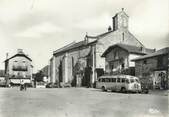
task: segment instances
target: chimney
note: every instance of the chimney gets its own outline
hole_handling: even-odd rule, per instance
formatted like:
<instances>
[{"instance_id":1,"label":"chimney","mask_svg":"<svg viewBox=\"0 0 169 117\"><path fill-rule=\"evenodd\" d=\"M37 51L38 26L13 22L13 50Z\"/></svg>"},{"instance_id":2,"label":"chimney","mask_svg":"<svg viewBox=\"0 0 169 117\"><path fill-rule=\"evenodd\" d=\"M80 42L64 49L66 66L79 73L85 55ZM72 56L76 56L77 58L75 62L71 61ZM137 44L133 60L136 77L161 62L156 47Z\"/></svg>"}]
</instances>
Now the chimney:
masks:
<instances>
[{"instance_id":1,"label":"chimney","mask_svg":"<svg viewBox=\"0 0 169 117\"><path fill-rule=\"evenodd\" d=\"M7 52L6 55L6 61L8 58L9 54Z\"/></svg>"},{"instance_id":2,"label":"chimney","mask_svg":"<svg viewBox=\"0 0 169 117\"><path fill-rule=\"evenodd\" d=\"M143 51L143 47L141 45L140 50L141 51Z\"/></svg>"},{"instance_id":3,"label":"chimney","mask_svg":"<svg viewBox=\"0 0 169 117\"><path fill-rule=\"evenodd\" d=\"M84 39L86 44L88 44L89 40L88 39L88 34L87 31Z\"/></svg>"},{"instance_id":4,"label":"chimney","mask_svg":"<svg viewBox=\"0 0 169 117\"><path fill-rule=\"evenodd\" d=\"M144 47L142 46L141 45L140 50L141 52L145 53L146 51Z\"/></svg>"},{"instance_id":5,"label":"chimney","mask_svg":"<svg viewBox=\"0 0 169 117\"><path fill-rule=\"evenodd\" d=\"M153 52L156 52L156 48L152 49L155 51Z\"/></svg>"},{"instance_id":6,"label":"chimney","mask_svg":"<svg viewBox=\"0 0 169 117\"><path fill-rule=\"evenodd\" d=\"M112 29L110 25L108 28L108 32L110 32Z\"/></svg>"},{"instance_id":7,"label":"chimney","mask_svg":"<svg viewBox=\"0 0 169 117\"><path fill-rule=\"evenodd\" d=\"M23 54L23 49L17 49L17 53L19 54Z\"/></svg>"}]
</instances>

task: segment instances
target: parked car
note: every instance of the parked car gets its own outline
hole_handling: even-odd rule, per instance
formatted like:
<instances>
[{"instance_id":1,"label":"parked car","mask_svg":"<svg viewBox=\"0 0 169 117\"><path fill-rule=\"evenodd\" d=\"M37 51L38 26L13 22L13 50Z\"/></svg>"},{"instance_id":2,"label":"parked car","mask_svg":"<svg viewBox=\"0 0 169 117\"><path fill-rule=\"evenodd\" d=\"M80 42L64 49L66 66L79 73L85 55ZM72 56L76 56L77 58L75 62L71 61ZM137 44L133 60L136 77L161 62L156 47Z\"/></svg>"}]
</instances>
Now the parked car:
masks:
<instances>
[{"instance_id":1,"label":"parked car","mask_svg":"<svg viewBox=\"0 0 169 117\"><path fill-rule=\"evenodd\" d=\"M26 86L29 88L33 87L32 83L26 83Z\"/></svg>"},{"instance_id":2,"label":"parked car","mask_svg":"<svg viewBox=\"0 0 169 117\"><path fill-rule=\"evenodd\" d=\"M44 82L37 82L36 84L36 88L46 88L46 83Z\"/></svg>"},{"instance_id":3,"label":"parked car","mask_svg":"<svg viewBox=\"0 0 169 117\"><path fill-rule=\"evenodd\" d=\"M142 93L148 94L149 92L148 86L144 84L140 85L143 87L141 87L142 89Z\"/></svg>"},{"instance_id":4,"label":"parked car","mask_svg":"<svg viewBox=\"0 0 169 117\"><path fill-rule=\"evenodd\" d=\"M61 82L60 84L62 88L71 87L71 84L69 83L65 83Z\"/></svg>"},{"instance_id":5,"label":"parked car","mask_svg":"<svg viewBox=\"0 0 169 117\"><path fill-rule=\"evenodd\" d=\"M46 86L46 88L59 88L59 85L56 83L48 83Z\"/></svg>"},{"instance_id":6,"label":"parked car","mask_svg":"<svg viewBox=\"0 0 169 117\"><path fill-rule=\"evenodd\" d=\"M4 80L0 80L0 87L6 87L6 81Z\"/></svg>"},{"instance_id":7,"label":"parked car","mask_svg":"<svg viewBox=\"0 0 169 117\"><path fill-rule=\"evenodd\" d=\"M141 87L142 91L142 93L146 93L145 94L149 93L149 87L148 82L146 78L140 78Z\"/></svg>"}]
</instances>

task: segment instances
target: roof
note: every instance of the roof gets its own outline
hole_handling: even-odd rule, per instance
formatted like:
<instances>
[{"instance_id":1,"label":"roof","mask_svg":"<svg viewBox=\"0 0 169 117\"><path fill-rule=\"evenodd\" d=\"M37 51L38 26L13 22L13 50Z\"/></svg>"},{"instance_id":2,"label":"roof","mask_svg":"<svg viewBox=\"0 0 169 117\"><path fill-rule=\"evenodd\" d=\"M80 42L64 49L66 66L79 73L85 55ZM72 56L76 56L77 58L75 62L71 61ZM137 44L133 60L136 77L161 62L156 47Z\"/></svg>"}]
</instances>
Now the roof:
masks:
<instances>
[{"instance_id":1,"label":"roof","mask_svg":"<svg viewBox=\"0 0 169 117\"><path fill-rule=\"evenodd\" d=\"M112 32L115 32L112 30L107 32L94 36L90 36L86 35L87 38L96 39L104 37Z\"/></svg>"},{"instance_id":2,"label":"roof","mask_svg":"<svg viewBox=\"0 0 169 117\"><path fill-rule=\"evenodd\" d=\"M24 57L31 61L32 61L32 59L28 57L28 56L23 53L18 53L13 56L5 60L5 62L15 57L20 56Z\"/></svg>"},{"instance_id":3,"label":"roof","mask_svg":"<svg viewBox=\"0 0 169 117\"><path fill-rule=\"evenodd\" d=\"M136 61L140 60L154 57L162 55L169 54L169 47L167 47L162 49L161 49L155 52L144 56L138 57L132 60L132 61Z\"/></svg>"},{"instance_id":4,"label":"roof","mask_svg":"<svg viewBox=\"0 0 169 117\"><path fill-rule=\"evenodd\" d=\"M76 43L75 42L73 43L71 43L53 52L53 54L63 53L64 52L77 48L84 46L89 45L96 42L97 41L89 42L91 43L86 43L86 40L81 41Z\"/></svg>"},{"instance_id":5,"label":"roof","mask_svg":"<svg viewBox=\"0 0 169 117\"><path fill-rule=\"evenodd\" d=\"M4 70L0 70L0 77L4 77L5 75L5 71Z\"/></svg>"},{"instance_id":6,"label":"roof","mask_svg":"<svg viewBox=\"0 0 169 117\"><path fill-rule=\"evenodd\" d=\"M109 31L108 31L104 33L94 36L91 36L87 35L86 34L85 39L89 40L87 39L96 39L92 42L88 43L86 43L86 40L81 41L76 43L74 42L67 45L53 52L53 55L66 52L67 51L77 48L91 44L97 42L98 39L101 38L102 38L116 31L117 30L111 30ZM123 13L128 17L129 17L125 12L123 7L122 10L120 12L116 13L117 14L113 17L115 17L119 14ZM136 39L139 43L143 46L143 45L140 41Z\"/></svg>"},{"instance_id":7,"label":"roof","mask_svg":"<svg viewBox=\"0 0 169 117\"><path fill-rule=\"evenodd\" d=\"M117 14L124 13L128 18L129 16L128 15L124 10L124 8L122 8L122 10Z\"/></svg>"},{"instance_id":8,"label":"roof","mask_svg":"<svg viewBox=\"0 0 169 117\"><path fill-rule=\"evenodd\" d=\"M86 38L95 39L103 38L104 37L108 35L117 31L118 30L112 30L98 35L96 36L90 36L86 35ZM128 30L126 30L128 33L134 37L135 37L135 38L138 42L140 45L144 47L145 46L141 43L143 42L141 42Z\"/></svg>"},{"instance_id":9,"label":"roof","mask_svg":"<svg viewBox=\"0 0 169 117\"><path fill-rule=\"evenodd\" d=\"M71 49L79 47L85 45L85 42L83 41L79 41L81 42L73 43L74 44L71 43L55 51L54 50L54 54L67 51Z\"/></svg>"},{"instance_id":10,"label":"roof","mask_svg":"<svg viewBox=\"0 0 169 117\"><path fill-rule=\"evenodd\" d=\"M129 52L130 53L140 54L145 55L146 54L154 51L155 50L151 49L140 47L129 45L119 43L114 45L113 45L108 48L102 55L102 57L105 57L110 51L116 47L122 48L123 49Z\"/></svg>"}]
</instances>

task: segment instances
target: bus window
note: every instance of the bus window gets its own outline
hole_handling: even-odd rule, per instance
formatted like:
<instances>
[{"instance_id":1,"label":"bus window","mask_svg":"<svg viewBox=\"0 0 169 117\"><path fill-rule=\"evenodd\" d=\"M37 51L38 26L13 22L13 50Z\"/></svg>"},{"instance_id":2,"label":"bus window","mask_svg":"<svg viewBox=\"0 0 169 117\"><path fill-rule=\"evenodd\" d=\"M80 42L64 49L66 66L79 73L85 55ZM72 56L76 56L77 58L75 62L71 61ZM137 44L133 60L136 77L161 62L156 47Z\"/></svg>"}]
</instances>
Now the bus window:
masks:
<instances>
[{"instance_id":1,"label":"bus window","mask_svg":"<svg viewBox=\"0 0 169 117\"><path fill-rule=\"evenodd\" d=\"M134 79L130 79L130 82L133 83L134 81Z\"/></svg>"},{"instance_id":2,"label":"bus window","mask_svg":"<svg viewBox=\"0 0 169 117\"><path fill-rule=\"evenodd\" d=\"M105 82L110 82L110 80L111 79L107 78L106 77Z\"/></svg>"},{"instance_id":3,"label":"bus window","mask_svg":"<svg viewBox=\"0 0 169 117\"><path fill-rule=\"evenodd\" d=\"M126 79L126 83L129 83L129 79Z\"/></svg>"},{"instance_id":4,"label":"bus window","mask_svg":"<svg viewBox=\"0 0 169 117\"><path fill-rule=\"evenodd\" d=\"M116 78L112 78L112 82L116 82Z\"/></svg>"},{"instance_id":5,"label":"bus window","mask_svg":"<svg viewBox=\"0 0 169 117\"><path fill-rule=\"evenodd\" d=\"M136 82L139 83L140 83L139 79L135 79Z\"/></svg>"},{"instance_id":6,"label":"bus window","mask_svg":"<svg viewBox=\"0 0 169 117\"><path fill-rule=\"evenodd\" d=\"M103 77L102 82L105 82L105 78L104 79Z\"/></svg>"},{"instance_id":7,"label":"bus window","mask_svg":"<svg viewBox=\"0 0 169 117\"><path fill-rule=\"evenodd\" d=\"M120 78L117 78L117 82L120 82Z\"/></svg>"},{"instance_id":8,"label":"bus window","mask_svg":"<svg viewBox=\"0 0 169 117\"><path fill-rule=\"evenodd\" d=\"M126 82L125 81L125 78L122 78L122 83Z\"/></svg>"},{"instance_id":9,"label":"bus window","mask_svg":"<svg viewBox=\"0 0 169 117\"><path fill-rule=\"evenodd\" d=\"M111 79L109 77L108 82L111 82Z\"/></svg>"}]
</instances>

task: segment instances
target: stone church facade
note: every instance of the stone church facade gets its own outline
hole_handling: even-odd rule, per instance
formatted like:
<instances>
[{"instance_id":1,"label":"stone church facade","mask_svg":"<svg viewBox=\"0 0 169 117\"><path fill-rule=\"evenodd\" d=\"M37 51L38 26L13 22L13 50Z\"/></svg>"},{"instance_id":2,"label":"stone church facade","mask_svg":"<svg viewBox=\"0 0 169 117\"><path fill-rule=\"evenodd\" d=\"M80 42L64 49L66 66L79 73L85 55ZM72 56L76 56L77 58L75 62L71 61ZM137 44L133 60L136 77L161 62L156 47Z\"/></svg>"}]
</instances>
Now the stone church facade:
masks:
<instances>
[{"instance_id":1,"label":"stone church facade","mask_svg":"<svg viewBox=\"0 0 169 117\"><path fill-rule=\"evenodd\" d=\"M62 85L66 84L70 84L73 86L93 86L93 85L97 79L97 77L103 74L104 74L105 68L105 58L101 57L104 52L108 47L113 45L119 43L136 46L136 47L140 47L144 49L145 47L128 29L128 23L129 17L123 10L119 12L112 18L112 29L110 28L109 27L108 31L102 34L95 36L91 36L87 35L85 36L85 40L78 42L79 43L74 42L68 45L53 52L53 56L50 60L50 81L54 83L57 82Z\"/></svg>"}]
</instances>

